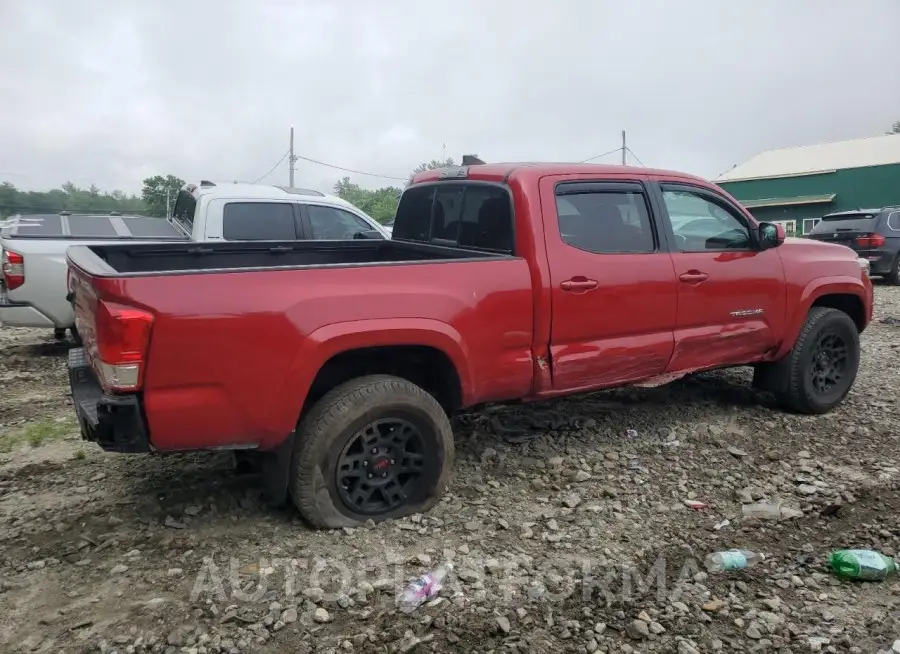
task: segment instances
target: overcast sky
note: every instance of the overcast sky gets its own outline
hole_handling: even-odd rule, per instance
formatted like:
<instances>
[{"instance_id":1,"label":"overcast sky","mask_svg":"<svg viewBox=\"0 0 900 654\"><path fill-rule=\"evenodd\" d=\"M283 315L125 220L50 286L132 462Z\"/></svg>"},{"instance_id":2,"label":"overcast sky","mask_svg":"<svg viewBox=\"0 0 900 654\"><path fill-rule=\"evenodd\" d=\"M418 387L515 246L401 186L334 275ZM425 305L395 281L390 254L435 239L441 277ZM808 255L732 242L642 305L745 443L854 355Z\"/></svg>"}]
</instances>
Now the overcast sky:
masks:
<instances>
[{"instance_id":1,"label":"overcast sky","mask_svg":"<svg viewBox=\"0 0 900 654\"><path fill-rule=\"evenodd\" d=\"M287 150L289 126L295 126L296 154L341 166L402 178L420 161L447 155L473 152L488 160L580 160L618 147L622 128L627 130L629 146L645 165L683 170L711 178L763 149L882 134L900 117L900 0L759 0L739 2L716 0L456 0L449 2L390 0L99 0L0 0L0 179L26 188L51 188L67 181L138 193L144 176L171 173L188 180L208 179L252 181L266 173ZM328 190L343 173L300 160L296 184ZM264 180L287 184L286 162ZM369 187L396 182L387 179L350 175ZM597 161L617 162L615 154Z\"/></svg>"}]
</instances>

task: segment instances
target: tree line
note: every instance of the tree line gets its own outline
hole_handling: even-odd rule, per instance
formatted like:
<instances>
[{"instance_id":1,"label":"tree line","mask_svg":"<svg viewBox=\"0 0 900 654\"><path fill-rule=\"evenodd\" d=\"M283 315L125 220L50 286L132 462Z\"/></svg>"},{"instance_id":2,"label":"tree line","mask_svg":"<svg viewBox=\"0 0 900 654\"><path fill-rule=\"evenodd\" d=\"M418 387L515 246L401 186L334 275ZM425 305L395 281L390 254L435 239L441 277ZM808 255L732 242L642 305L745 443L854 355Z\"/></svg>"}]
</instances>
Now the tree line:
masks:
<instances>
[{"instance_id":1,"label":"tree line","mask_svg":"<svg viewBox=\"0 0 900 654\"><path fill-rule=\"evenodd\" d=\"M178 193L185 183L181 178L171 174L153 176L143 180L141 196L128 195L121 191L103 192L93 184L87 188L80 188L68 181L59 188L48 191L24 191L7 182L0 183L0 218L18 214L42 214L66 211L74 213L110 213L137 214L162 217L166 216L173 206ZM389 221L394 217L401 188L397 186L389 186L373 189L364 188L345 177L335 183L332 193L353 204L381 223ZM410 175L426 170L455 165L452 158L421 163Z\"/></svg>"}]
</instances>

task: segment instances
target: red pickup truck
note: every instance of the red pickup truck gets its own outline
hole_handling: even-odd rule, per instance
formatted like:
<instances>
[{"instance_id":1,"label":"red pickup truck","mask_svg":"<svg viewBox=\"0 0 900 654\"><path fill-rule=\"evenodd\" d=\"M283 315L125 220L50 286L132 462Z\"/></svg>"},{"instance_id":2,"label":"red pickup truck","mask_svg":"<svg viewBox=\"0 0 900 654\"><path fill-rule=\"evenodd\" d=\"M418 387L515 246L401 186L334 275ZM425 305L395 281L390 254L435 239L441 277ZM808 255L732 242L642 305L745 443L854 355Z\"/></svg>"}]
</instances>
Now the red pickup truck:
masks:
<instances>
[{"instance_id":1,"label":"red pickup truck","mask_svg":"<svg viewBox=\"0 0 900 654\"><path fill-rule=\"evenodd\" d=\"M404 190L390 240L96 245L69 248L70 289L84 346L69 353L70 382L83 437L115 452L245 449L265 453L264 478L279 498L290 496L307 521L318 528L350 526L426 510L438 500L449 479L454 452L449 416L459 409L492 402L536 400L638 383L660 383L697 371L747 365L755 367L754 385L777 394L787 409L810 414L828 412L842 401L855 380L860 359L859 336L872 317L873 289L851 249L804 239L786 239L781 227L758 222L717 186L689 175L648 169L575 164L482 164L423 172Z\"/></svg>"}]
</instances>

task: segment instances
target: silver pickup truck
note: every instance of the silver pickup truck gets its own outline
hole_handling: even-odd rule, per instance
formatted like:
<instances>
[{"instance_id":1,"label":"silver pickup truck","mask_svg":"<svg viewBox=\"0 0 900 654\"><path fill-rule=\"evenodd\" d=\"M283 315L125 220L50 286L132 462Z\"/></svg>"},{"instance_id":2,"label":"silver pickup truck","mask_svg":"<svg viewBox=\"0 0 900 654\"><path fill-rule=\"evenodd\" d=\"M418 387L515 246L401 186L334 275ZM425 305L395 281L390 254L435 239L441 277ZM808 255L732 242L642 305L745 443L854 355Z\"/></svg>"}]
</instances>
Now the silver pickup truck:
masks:
<instances>
[{"instance_id":1,"label":"silver pickup truck","mask_svg":"<svg viewBox=\"0 0 900 654\"><path fill-rule=\"evenodd\" d=\"M69 329L77 343L72 306L67 299L68 291L66 252L72 245L96 245L125 240L137 242L195 241L344 240L359 238L390 238L390 233L370 217L348 202L317 191L264 185L220 183L205 182L185 185L177 196L170 219L130 215L77 215L66 212L46 215L16 216L0 223L0 326L48 328L61 340Z\"/></svg>"}]
</instances>

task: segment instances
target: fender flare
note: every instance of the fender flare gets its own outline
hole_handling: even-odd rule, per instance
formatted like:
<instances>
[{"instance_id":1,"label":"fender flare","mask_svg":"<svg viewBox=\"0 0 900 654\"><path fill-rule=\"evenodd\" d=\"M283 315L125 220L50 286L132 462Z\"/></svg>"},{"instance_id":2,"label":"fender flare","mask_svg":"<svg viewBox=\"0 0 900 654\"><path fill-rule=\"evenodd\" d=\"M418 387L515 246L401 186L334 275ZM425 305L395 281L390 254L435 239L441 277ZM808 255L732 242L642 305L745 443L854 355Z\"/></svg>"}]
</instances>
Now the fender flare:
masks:
<instances>
[{"instance_id":1,"label":"fender flare","mask_svg":"<svg viewBox=\"0 0 900 654\"><path fill-rule=\"evenodd\" d=\"M384 318L332 323L316 329L307 336L296 353L290 366L285 384L299 401L297 416L315 378L326 363L336 355L358 349L383 346L421 346L434 348L446 355L453 365L458 375L464 404L472 397L474 390L468 349L462 337L454 327L438 320L423 318Z\"/></svg>"},{"instance_id":2,"label":"fender flare","mask_svg":"<svg viewBox=\"0 0 900 654\"><path fill-rule=\"evenodd\" d=\"M867 292L862 280L847 276L832 276L814 279L808 283L801 293L793 311L787 318L785 336L775 358L779 360L790 352L802 328L808 314L813 305L819 298L829 295L852 295L858 298L865 307Z\"/></svg>"}]
</instances>

